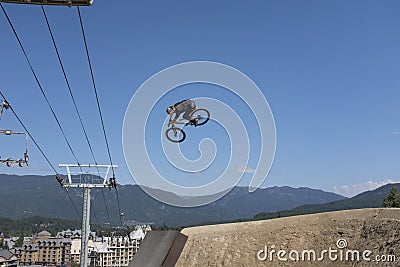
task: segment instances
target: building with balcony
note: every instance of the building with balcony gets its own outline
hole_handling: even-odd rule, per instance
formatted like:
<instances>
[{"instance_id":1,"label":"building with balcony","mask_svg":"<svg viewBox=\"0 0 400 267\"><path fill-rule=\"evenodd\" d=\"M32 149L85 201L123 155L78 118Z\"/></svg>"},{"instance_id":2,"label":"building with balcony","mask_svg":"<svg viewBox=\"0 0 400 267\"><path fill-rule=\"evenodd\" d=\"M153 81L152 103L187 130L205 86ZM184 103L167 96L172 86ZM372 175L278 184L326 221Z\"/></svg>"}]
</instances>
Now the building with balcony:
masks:
<instances>
[{"instance_id":1,"label":"building with balcony","mask_svg":"<svg viewBox=\"0 0 400 267\"><path fill-rule=\"evenodd\" d=\"M0 250L0 267L17 267L18 265L18 259L16 255L7 250Z\"/></svg>"},{"instance_id":2,"label":"building with balcony","mask_svg":"<svg viewBox=\"0 0 400 267\"><path fill-rule=\"evenodd\" d=\"M109 267L121 267L128 266L132 260L147 232L152 229L148 226L138 226L135 230L130 233L129 237L127 236L97 237L92 233L88 243L89 264L90 266ZM75 263L80 264L81 238L74 238L71 242L71 260ZM69 235L76 231L67 231L60 232L58 236L64 236L62 233Z\"/></svg>"},{"instance_id":3,"label":"building with balcony","mask_svg":"<svg viewBox=\"0 0 400 267\"><path fill-rule=\"evenodd\" d=\"M41 232L35 237L25 239L24 244L20 247L16 247L11 251L18 257L20 265L30 266L35 265L51 266L70 265L71 263L71 239L63 238L59 238L51 237L48 232Z\"/></svg>"}]
</instances>

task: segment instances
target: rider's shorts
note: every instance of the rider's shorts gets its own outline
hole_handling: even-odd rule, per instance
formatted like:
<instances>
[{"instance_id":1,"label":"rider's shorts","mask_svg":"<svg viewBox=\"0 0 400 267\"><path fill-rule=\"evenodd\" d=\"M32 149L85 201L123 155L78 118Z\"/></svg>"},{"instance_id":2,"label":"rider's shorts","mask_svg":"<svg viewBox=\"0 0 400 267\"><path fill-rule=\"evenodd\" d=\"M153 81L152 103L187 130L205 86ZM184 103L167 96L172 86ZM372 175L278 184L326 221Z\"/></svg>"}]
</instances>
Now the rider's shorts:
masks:
<instances>
[{"instance_id":1,"label":"rider's shorts","mask_svg":"<svg viewBox=\"0 0 400 267\"><path fill-rule=\"evenodd\" d=\"M196 109L196 105L194 101L192 100L185 100L185 101L180 103L175 107L176 109L176 114L179 115L185 112L185 113L189 113L195 109Z\"/></svg>"}]
</instances>

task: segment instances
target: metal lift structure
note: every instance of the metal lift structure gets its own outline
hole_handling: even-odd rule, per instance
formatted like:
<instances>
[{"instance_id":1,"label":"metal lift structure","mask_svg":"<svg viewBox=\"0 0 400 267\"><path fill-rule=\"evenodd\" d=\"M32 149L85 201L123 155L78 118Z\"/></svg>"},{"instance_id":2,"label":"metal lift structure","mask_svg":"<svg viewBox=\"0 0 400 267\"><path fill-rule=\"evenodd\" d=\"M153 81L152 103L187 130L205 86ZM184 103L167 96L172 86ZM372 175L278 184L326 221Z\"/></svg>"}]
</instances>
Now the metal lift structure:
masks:
<instances>
[{"instance_id":1,"label":"metal lift structure","mask_svg":"<svg viewBox=\"0 0 400 267\"><path fill-rule=\"evenodd\" d=\"M7 165L6 166L10 167L14 164L18 164L19 167L23 167L24 165L28 166L29 157L28 154L28 137L27 133L23 132L16 132L16 131L0 129L0 135L10 136L17 135L25 135L25 151L20 159L16 159L9 157L2 159L0 156L0 163L4 163ZM2 117L2 115L4 110L6 110L10 108L10 104L5 100L4 99L1 103L0 108L0 121Z\"/></svg>"},{"instance_id":2,"label":"metal lift structure","mask_svg":"<svg viewBox=\"0 0 400 267\"><path fill-rule=\"evenodd\" d=\"M80 261L80 267L88 267L88 246L90 231L90 193L92 188L116 188L116 179L114 175L110 178L108 178L110 171L119 166L115 165L65 164L60 164L59 167L65 167L67 172L67 176L65 180L58 173L56 177L61 186L65 188L68 192L68 188L83 188L84 196L82 215L82 227ZM66 6L89 6L93 4L93 0L0 0L0 2L18 4L20 4ZM28 146L28 140L26 137L26 150L24 154L24 158L19 160L8 159L6 160L0 160L0 162L5 162L9 166L14 163L18 163L19 165L28 164L28 156L27 152ZM3 110L10 108L10 105L4 100L0 107L0 120L2 115ZM0 130L0 134L10 135L17 134L27 134L22 132L14 132L10 130ZM80 170L74 172L75 168ZM122 218L123 213L119 214ZM92 171L95 167L96 171ZM104 169L104 172L99 171Z\"/></svg>"},{"instance_id":3,"label":"metal lift structure","mask_svg":"<svg viewBox=\"0 0 400 267\"><path fill-rule=\"evenodd\" d=\"M57 175L57 179L61 186L67 189L72 188L83 188L83 197L82 224L80 263L80 267L88 267L88 246L90 231L90 193L92 188L116 188L116 181L115 177L107 178L112 168L117 168L117 165L94 165L86 164L88 165L78 164L61 164L58 166L66 168L67 177L64 179L59 175ZM77 171L72 171L77 169Z\"/></svg>"},{"instance_id":4,"label":"metal lift structure","mask_svg":"<svg viewBox=\"0 0 400 267\"><path fill-rule=\"evenodd\" d=\"M10 3L19 4L29 4L44 5L48 5L67 6L89 6L93 4L93 0L0 0L0 2Z\"/></svg>"}]
</instances>

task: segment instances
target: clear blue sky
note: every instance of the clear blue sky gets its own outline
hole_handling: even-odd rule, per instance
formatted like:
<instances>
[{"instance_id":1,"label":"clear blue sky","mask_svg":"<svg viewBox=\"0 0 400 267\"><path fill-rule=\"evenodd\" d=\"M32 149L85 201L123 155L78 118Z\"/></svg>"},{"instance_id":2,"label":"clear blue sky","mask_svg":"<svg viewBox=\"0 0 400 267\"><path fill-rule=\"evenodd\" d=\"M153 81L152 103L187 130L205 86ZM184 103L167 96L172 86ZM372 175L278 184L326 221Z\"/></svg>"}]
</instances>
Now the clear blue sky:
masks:
<instances>
[{"instance_id":1,"label":"clear blue sky","mask_svg":"<svg viewBox=\"0 0 400 267\"><path fill-rule=\"evenodd\" d=\"M264 1L105 1L95 0L93 6L81 8L112 155L115 163L121 166L117 173L120 184L132 183L132 179L125 165L122 147L122 126L125 110L135 90L153 74L171 65L194 60L206 60L219 62L233 66L246 74L257 83L268 100L275 118L278 139L275 162L264 186L282 185L310 187L333 191L335 186L344 194L342 186L362 188L369 180L378 183L388 179L400 181L400 104L400 28L400 1ZM31 74L14 37L2 13L0 19L0 87L54 164L74 162ZM3 4L11 17L49 98L81 162L90 162L91 158L76 117L40 8L35 6ZM99 162L107 162L107 156L84 50L76 9L64 7L47 7L46 10L71 83ZM52 173L32 143L30 147L31 167L22 170L0 166L0 173ZM194 88L175 94L176 99L200 96L209 89ZM0 127L21 130L10 113L4 113ZM2 157L14 152L19 143L11 143L0 139ZM234 100L232 96L222 94L215 97L228 101Z\"/></svg>"}]
</instances>

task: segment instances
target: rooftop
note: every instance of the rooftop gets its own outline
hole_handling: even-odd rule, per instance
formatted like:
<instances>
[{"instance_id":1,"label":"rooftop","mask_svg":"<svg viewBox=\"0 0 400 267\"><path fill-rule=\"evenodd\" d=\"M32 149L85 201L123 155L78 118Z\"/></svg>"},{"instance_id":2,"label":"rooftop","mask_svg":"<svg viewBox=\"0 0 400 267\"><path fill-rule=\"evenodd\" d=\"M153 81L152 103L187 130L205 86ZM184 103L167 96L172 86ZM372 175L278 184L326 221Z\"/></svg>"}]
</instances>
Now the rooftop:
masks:
<instances>
[{"instance_id":1,"label":"rooftop","mask_svg":"<svg viewBox=\"0 0 400 267\"><path fill-rule=\"evenodd\" d=\"M13 256L13 255L10 251L6 250L0 250L0 257L1 257L7 260L11 259Z\"/></svg>"},{"instance_id":2,"label":"rooftop","mask_svg":"<svg viewBox=\"0 0 400 267\"><path fill-rule=\"evenodd\" d=\"M39 233L38 232L38 236L52 236L50 235L52 234L47 231L43 231Z\"/></svg>"}]
</instances>

